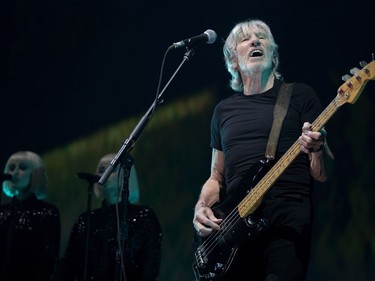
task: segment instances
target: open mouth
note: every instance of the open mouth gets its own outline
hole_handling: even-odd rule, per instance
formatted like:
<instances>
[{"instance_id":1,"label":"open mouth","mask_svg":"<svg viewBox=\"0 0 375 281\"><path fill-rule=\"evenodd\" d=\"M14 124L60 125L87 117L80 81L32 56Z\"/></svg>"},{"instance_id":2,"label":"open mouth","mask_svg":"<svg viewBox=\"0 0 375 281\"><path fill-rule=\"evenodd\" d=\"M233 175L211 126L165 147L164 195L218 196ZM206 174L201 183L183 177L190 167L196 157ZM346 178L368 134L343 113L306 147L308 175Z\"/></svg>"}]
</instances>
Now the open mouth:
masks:
<instances>
[{"instance_id":1,"label":"open mouth","mask_svg":"<svg viewBox=\"0 0 375 281\"><path fill-rule=\"evenodd\" d=\"M250 57L259 57L263 56L263 52L261 50L257 49L254 50L250 52Z\"/></svg>"}]
</instances>

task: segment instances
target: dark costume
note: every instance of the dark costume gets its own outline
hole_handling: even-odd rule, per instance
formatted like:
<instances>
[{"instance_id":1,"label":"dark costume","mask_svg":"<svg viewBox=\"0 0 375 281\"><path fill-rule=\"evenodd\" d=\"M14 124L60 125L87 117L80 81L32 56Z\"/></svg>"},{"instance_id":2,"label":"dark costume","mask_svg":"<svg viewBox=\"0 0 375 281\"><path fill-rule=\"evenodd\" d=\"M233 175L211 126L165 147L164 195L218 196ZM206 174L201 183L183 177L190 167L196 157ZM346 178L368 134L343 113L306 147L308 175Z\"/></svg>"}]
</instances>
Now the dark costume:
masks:
<instances>
[{"instance_id":1,"label":"dark costume","mask_svg":"<svg viewBox=\"0 0 375 281\"><path fill-rule=\"evenodd\" d=\"M24 200L20 201L15 198L8 204L0 205L0 280L5 281L19 280L28 281L49 281L59 258L60 228L60 218L58 209L53 205L37 199L35 195L33 194Z\"/></svg>"},{"instance_id":2,"label":"dark costume","mask_svg":"<svg viewBox=\"0 0 375 281\"><path fill-rule=\"evenodd\" d=\"M233 276L248 276L249 280L265 280L266 275L271 280L303 280L306 273L310 246L311 220L312 215L310 198L312 183L308 154L300 153L294 161L279 178L263 198L262 204L257 210L257 214L267 219L269 223L269 228L256 237L242 245L231 268L225 280L233 280ZM248 96L241 94L235 94L223 100L216 106L211 123L211 147L223 151L225 159L225 191L223 197L234 192L240 186L240 182L250 167L265 158L265 153L273 118L273 111L281 81L276 79L273 88L263 93ZM276 161L288 150L299 137L304 122L312 123L322 110L321 104L312 88L304 84L295 82L288 111L281 129ZM273 275L273 272L282 272L280 276ZM292 279L290 275L296 274Z\"/></svg>"},{"instance_id":3,"label":"dark costume","mask_svg":"<svg viewBox=\"0 0 375 281\"><path fill-rule=\"evenodd\" d=\"M128 238L126 242L124 255L125 263L126 281L151 281L156 280L159 273L161 254L161 240L162 238L161 227L154 211L146 206L128 204ZM91 211L89 244L87 270L87 276L88 280L99 281L111 281L116 279L116 268L117 230L116 205L107 205L104 200L102 207ZM84 270L87 212L79 216L72 229L64 260L63 258L62 275L64 280L83 280Z\"/></svg>"}]
</instances>

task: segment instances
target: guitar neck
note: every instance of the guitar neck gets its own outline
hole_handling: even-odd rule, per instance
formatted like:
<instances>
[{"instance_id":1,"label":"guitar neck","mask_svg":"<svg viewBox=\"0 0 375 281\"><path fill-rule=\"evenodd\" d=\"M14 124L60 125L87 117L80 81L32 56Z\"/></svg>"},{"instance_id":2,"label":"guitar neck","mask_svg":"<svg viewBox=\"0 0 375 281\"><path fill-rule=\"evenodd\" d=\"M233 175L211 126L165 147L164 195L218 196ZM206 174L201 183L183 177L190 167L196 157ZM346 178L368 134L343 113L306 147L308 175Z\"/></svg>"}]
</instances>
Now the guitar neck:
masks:
<instances>
[{"instance_id":1,"label":"guitar neck","mask_svg":"<svg viewBox=\"0 0 375 281\"><path fill-rule=\"evenodd\" d=\"M244 199L238 204L238 209L239 215L243 218L254 212L261 202L262 199L265 194L272 186L279 177L294 160L300 152L300 147L299 140L296 140L295 142L288 150L279 160L258 183L254 186ZM327 107L317 118L312 124L311 129L313 131L320 131L327 122L334 114L338 109L340 105L336 100L336 97Z\"/></svg>"}]
</instances>

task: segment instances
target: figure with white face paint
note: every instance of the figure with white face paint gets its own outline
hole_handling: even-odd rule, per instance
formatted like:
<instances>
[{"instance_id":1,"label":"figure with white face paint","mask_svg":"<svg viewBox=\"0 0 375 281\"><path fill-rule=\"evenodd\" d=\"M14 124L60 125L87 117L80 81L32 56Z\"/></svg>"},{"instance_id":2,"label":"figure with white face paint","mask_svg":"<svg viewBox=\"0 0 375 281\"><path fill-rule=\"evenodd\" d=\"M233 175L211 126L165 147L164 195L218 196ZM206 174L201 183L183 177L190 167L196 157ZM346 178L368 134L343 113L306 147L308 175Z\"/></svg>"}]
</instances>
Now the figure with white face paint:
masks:
<instances>
[{"instance_id":1,"label":"figure with white face paint","mask_svg":"<svg viewBox=\"0 0 375 281\"><path fill-rule=\"evenodd\" d=\"M313 131L310 126L323 110L318 97L313 88L303 83L286 83L278 70L279 62L278 46L275 41L268 25L262 20L247 20L237 24L230 32L224 44L223 50L226 67L231 76L230 86L234 92L216 105L211 121L211 140L212 156L210 176L203 185L194 210L193 225L197 235L194 268L195 274L198 280L237 280L235 276L241 276L241 280L264 281L300 281L305 280L309 258L312 210L311 199L312 187L315 181L322 182L327 181L328 169L332 164L333 156L326 142L326 130ZM280 159L295 143L297 144L295 151L296 159L289 165L280 165L269 173L264 172ZM278 134L271 134L277 107L280 93L285 115ZM268 141L271 135L277 135L276 139L269 147L277 147L268 154Z\"/></svg>"},{"instance_id":2,"label":"figure with white face paint","mask_svg":"<svg viewBox=\"0 0 375 281\"><path fill-rule=\"evenodd\" d=\"M60 238L60 217L59 212L56 206L46 201L47 176L44 164L40 156L33 152L29 151L22 151L14 153L10 156L5 165L4 174L9 175L10 179L3 182L2 188L5 195L11 198L9 203L0 205L0 280L28 280L32 281L41 280L51 280L59 256Z\"/></svg>"},{"instance_id":3,"label":"figure with white face paint","mask_svg":"<svg viewBox=\"0 0 375 281\"><path fill-rule=\"evenodd\" d=\"M85 269L85 243L87 227L87 212L80 215L77 219L72 229L65 255L62 260L62 273L59 280L74 280L83 281L85 275L90 280L115 281L117 277L117 272L116 252L118 248L117 238L118 230L117 202L121 202L122 169L118 166L111 174L103 185L94 183L94 194L103 201L101 207L90 211L89 247ZM125 260L125 275L127 281L150 281L157 280L159 273L161 257L161 245L162 233L160 223L154 210L147 206L138 204L139 196L138 176L134 165L130 169L129 184L129 195L127 207L127 221L128 235L123 253ZM101 158L97 166L96 175L102 176L115 154L107 154Z\"/></svg>"}]
</instances>

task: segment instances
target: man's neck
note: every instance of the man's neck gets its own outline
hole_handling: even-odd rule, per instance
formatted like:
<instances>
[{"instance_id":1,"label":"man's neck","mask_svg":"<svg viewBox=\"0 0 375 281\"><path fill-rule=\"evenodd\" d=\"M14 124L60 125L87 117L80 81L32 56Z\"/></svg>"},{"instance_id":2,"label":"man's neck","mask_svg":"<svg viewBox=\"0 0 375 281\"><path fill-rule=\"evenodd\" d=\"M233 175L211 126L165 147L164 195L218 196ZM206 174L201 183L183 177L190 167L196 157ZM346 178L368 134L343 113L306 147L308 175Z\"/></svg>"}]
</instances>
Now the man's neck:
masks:
<instances>
[{"instance_id":1,"label":"man's neck","mask_svg":"<svg viewBox=\"0 0 375 281\"><path fill-rule=\"evenodd\" d=\"M266 73L262 72L264 73L258 73L248 76L243 79L244 87L244 95L251 95L263 93L267 91L273 87L275 78L273 74L274 73Z\"/></svg>"}]
</instances>

